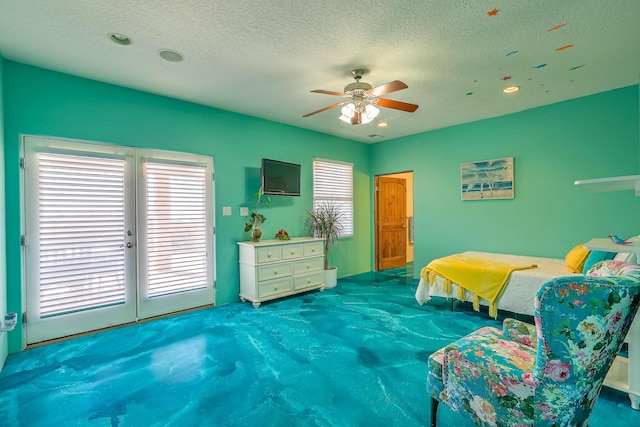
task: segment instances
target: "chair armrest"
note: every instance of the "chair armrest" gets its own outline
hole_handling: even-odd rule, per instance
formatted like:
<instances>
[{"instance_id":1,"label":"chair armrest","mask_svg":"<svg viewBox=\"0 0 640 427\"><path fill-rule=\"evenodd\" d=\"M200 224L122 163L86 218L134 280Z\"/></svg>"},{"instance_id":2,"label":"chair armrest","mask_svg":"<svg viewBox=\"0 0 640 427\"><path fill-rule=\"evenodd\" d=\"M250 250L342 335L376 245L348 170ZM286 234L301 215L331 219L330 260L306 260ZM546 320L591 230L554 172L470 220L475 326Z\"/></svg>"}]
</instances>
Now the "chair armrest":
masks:
<instances>
[{"instance_id":1,"label":"chair armrest","mask_svg":"<svg viewBox=\"0 0 640 427\"><path fill-rule=\"evenodd\" d=\"M537 332L535 326L525 322L510 318L506 318L503 323L503 335L505 337L534 349L537 349Z\"/></svg>"}]
</instances>

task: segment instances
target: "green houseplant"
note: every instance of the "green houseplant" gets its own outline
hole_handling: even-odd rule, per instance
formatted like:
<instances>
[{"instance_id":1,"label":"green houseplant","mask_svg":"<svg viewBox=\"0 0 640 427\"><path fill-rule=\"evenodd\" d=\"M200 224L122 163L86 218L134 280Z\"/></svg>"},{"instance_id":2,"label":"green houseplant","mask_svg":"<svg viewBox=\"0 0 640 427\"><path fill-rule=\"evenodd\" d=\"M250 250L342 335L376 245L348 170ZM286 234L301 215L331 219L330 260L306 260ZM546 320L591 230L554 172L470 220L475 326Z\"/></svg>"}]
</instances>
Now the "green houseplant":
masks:
<instances>
[{"instance_id":1,"label":"green houseplant","mask_svg":"<svg viewBox=\"0 0 640 427\"><path fill-rule=\"evenodd\" d=\"M339 205L331 201L324 201L315 206L315 208L307 210L307 215L305 223L305 227L309 234L315 237L324 238L324 255L325 287L335 287L337 280L337 267L330 267L328 261L329 248L335 244L344 231L343 221L344 217L344 213L340 209Z\"/></svg>"},{"instance_id":2,"label":"green houseplant","mask_svg":"<svg viewBox=\"0 0 640 427\"><path fill-rule=\"evenodd\" d=\"M258 242L262 234L261 224L265 222L266 218L263 214L259 213L259 208L262 206L270 207L270 197L263 198L262 187L250 198L255 201L255 202L250 215L244 229L245 232L251 232L251 240L254 242Z\"/></svg>"}]
</instances>

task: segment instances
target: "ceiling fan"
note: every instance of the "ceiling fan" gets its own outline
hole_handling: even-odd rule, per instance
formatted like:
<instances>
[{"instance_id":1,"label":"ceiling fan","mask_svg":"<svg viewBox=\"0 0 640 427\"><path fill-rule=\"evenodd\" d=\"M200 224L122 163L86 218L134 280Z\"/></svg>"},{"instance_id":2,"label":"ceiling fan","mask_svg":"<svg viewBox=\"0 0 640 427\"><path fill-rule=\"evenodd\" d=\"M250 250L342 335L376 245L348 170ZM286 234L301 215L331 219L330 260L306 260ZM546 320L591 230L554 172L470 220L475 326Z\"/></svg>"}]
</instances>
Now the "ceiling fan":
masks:
<instances>
[{"instance_id":1,"label":"ceiling fan","mask_svg":"<svg viewBox=\"0 0 640 427\"><path fill-rule=\"evenodd\" d=\"M344 97L349 99L307 114L302 117L308 117L327 110L342 106L340 119L353 125L369 123L378 115L379 111L377 106L399 110L412 113L418 109L419 105L381 98L379 96L408 88L406 84L398 80L392 81L374 88L370 84L360 81L364 73L364 69L355 69L350 72L356 81L345 86L344 93L322 90L313 90L310 92Z\"/></svg>"}]
</instances>

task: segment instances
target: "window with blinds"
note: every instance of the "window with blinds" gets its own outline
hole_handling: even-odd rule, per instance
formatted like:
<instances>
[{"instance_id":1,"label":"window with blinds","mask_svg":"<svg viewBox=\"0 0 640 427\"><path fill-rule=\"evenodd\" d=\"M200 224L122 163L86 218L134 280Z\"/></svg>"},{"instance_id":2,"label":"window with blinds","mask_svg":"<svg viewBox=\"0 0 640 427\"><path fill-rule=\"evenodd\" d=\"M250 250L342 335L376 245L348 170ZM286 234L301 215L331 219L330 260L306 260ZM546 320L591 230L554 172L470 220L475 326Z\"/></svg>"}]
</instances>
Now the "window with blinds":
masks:
<instances>
[{"instance_id":1,"label":"window with blinds","mask_svg":"<svg viewBox=\"0 0 640 427\"><path fill-rule=\"evenodd\" d=\"M342 212L342 226L343 232L340 237L346 237L353 236L354 226L353 199L353 164L327 160L315 159L313 163L313 192L314 208L323 203L330 202Z\"/></svg>"},{"instance_id":2,"label":"window with blinds","mask_svg":"<svg viewBox=\"0 0 640 427\"><path fill-rule=\"evenodd\" d=\"M181 292L206 288L208 279L207 264L206 167L202 165L188 165L157 163L148 160L145 164L145 177L147 192L146 202L147 280L148 294L150 298Z\"/></svg>"},{"instance_id":3,"label":"window with blinds","mask_svg":"<svg viewBox=\"0 0 640 427\"><path fill-rule=\"evenodd\" d=\"M125 299L124 278L124 199L123 195L124 175L124 161L120 159L99 158L47 153L38 153L39 174L38 179L38 227L40 295L40 310L42 318L123 303Z\"/></svg>"}]
</instances>

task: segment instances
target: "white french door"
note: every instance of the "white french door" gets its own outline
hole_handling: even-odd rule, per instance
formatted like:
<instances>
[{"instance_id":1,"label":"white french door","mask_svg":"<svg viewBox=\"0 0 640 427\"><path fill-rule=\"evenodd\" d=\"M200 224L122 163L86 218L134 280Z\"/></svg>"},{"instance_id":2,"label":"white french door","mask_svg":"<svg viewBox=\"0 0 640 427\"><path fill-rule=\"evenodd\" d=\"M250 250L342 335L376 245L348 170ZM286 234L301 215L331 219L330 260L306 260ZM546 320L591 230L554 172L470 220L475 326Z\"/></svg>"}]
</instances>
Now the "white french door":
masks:
<instances>
[{"instance_id":1,"label":"white french door","mask_svg":"<svg viewBox=\"0 0 640 427\"><path fill-rule=\"evenodd\" d=\"M146 150L143 156L138 156L138 168L140 172L138 182L138 226L139 230L138 251L138 318L144 318L214 303L213 273L213 165L211 157L206 157Z\"/></svg>"},{"instance_id":2,"label":"white french door","mask_svg":"<svg viewBox=\"0 0 640 427\"><path fill-rule=\"evenodd\" d=\"M138 319L214 303L213 258L213 160L209 157L36 137L24 136L25 263L27 343L33 343L134 321Z\"/></svg>"}]
</instances>

